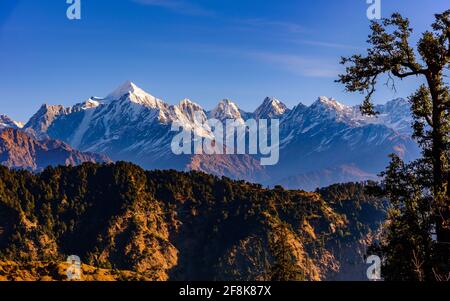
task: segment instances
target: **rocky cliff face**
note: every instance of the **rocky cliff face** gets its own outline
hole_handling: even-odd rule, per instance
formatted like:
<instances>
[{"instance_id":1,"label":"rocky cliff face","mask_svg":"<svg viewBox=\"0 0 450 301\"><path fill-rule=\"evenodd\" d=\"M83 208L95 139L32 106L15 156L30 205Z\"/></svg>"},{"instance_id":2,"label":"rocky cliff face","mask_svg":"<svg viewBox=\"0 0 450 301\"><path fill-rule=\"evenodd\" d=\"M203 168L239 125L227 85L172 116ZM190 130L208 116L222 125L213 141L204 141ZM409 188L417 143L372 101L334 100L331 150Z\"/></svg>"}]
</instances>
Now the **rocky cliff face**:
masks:
<instances>
[{"instance_id":1,"label":"rocky cliff face","mask_svg":"<svg viewBox=\"0 0 450 301\"><path fill-rule=\"evenodd\" d=\"M17 168L38 171L43 169L48 166L65 165L78 165L85 162L92 162L105 163L110 161L106 156L89 153L84 153L73 149L67 144L57 140L45 139L40 141L28 134L20 130L11 128L8 128L0 131L0 164L12 168Z\"/></svg>"}]
</instances>

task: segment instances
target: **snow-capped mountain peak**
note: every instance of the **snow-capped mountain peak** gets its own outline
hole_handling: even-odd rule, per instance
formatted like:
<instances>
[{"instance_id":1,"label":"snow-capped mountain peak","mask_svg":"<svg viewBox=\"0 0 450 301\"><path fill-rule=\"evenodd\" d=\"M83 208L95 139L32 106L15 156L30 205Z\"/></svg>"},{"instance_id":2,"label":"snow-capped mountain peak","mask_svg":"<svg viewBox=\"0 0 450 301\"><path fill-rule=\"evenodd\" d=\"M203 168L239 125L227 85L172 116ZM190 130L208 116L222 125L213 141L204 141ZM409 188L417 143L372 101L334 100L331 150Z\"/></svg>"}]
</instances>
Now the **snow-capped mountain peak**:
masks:
<instances>
[{"instance_id":1,"label":"snow-capped mountain peak","mask_svg":"<svg viewBox=\"0 0 450 301\"><path fill-rule=\"evenodd\" d=\"M413 119L411 114L411 110L410 105L408 101L402 98L398 98L393 100L392 100L383 105L376 105L375 110L380 113L380 114L374 118L372 118L374 123L381 123L392 128L398 132L402 134L411 135Z\"/></svg>"},{"instance_id":2,"label":"snow-capped mountain peak","mask_svg":"<svg viewBox=\"0 0 450 301\"><path fill-rule=\"evenodd\" d=\"M323 96L321 96L307 109L307 113L310 117L318 122L322 120L328 120L332 119L340 122L351 123L354 116L354 109L339 102L336 99Z\"/></svg>"},{"instance_id":3,"label":"snow-capped mountain peak","mask_svg":"<svg viewBox=\"0 0 450 301\"><path fill-rule=\"evenodd\" d=\"M108 99L111 99L116 100L129 93L137 96L144 97L148 95L149 94L142 89L137 86L137 85L130 81L126 81L120 86L107 96Z\"/></svg>"},{"instance_id":4,"label":"snow-capped mountain peak","mask_svg":"<svg viewBox=\"0 0 450 301\"><path fill-rule=\"evenodd\" d=\"M293 108L293 109L289 111L285 114L283 116L283 120L288 120L292 123L294 123L294 124L299 122L304 119L303 118L305 112L308 108L309 107L300 102L299 104L294 107Z\"/></svg>"},{"instance_id":5,"label":"snow-capped mountain peak","mask_svg":"<svg viewBox=\"0 0 450 301\"><path fill-rule=\"evenodd\" d=\"M0 129L9 128L14 128L18 129L23 127L23 124L19 122L17 122L11 119L9 116L5 115L0 115Z\"/></svg>"},{"instance_id":6,"label":"snow-capped mountain peak","mask_svg":"<svg viewBox=\"0 0 450 301\"><path fill-rule=\"evenodd\" d=\"M394 114L394 113L406 115L410 115L410 105L408 101L402 98L397 98L387 102L386 104L376 106L376 110L377 110L381 113L385 113Z\"/></svg>"},{"instance_id":7,"label":"snow-capped mountain peak","mask_svg":"<svg viewBox=\"0 0 450 301\"><path fill-rule=\"evenodd\" d=\"M266 97L262 104L255 110L254 114L255 118L259 119L266 118L271 118L280 116L284 114L288 109L285 104L278 100L278 99L271 97Z\"/></svg>"},{"instance_id":8,"label":"snow-capped mountain peak","mask_svg":"<svg viewBox=\"0 0 450 301\"><path fill-rule=\"evenodd\" d=\"M91 98L85 102L84 107L86 109L94 108L99 106L100 104L101 103L97 100L95 100Z\"/></svg>"},{"instance_id":9,"label":"snow-capped mountain peak","mask_svg":"<svg viewBox=\"0 0 450 301\"><path fill-rule=\"evenodd\" d=\"M201 106L198 104L194 102L187 98L184 99L179 102L178 106L182 111L190 110L194 109L192 110L198 111L203 110Z\"/></svg>"},{"instance_id":10,"label":"snow-capped mountain peak","mask_svg":"<svg viewBox=\"0 0 450 301\"><path fill-rule=\"evenodd\" d=\"M179 122L181 122L185 124L189 123L192 127L195 122L204 122L206 119L206 115L202 107L189 99L185 98L177 105L171 107L176 116L175 119Z\"/></svg>"},{"instance_id":11,"label":"snow-capped mountain peak","mask_svg":"<svg viewBox=\"0 0 450 301\"><path fill-rule=\"evenodd\" d=\"M31 117L29 121L25 124L24 129L29 133L40 139L47 136L47 132L49 128L53 123L57 119L62 115L67 115L72 113L73 109L72 107L65 107L61 105L53 105L43 104L37 112Z\"/></svg>"},{"instance_id":12,"label":"snow-capped mountain peak","mask_svg":"<svg viewBox=\"0 0 450 301\"><path fill-rule=\"evenodd\" d=\"M325 96L320 96L313 104L312 106L319 106L323 108L330 109L338 111L344 111L349 109L349 107L337 101L336 99L327 97Z\"/></svg>"},{"instance_id":13,"label":"snow-capped mountain peak","mask_svg":"<svg viewBox=\"0 0 450 301\"><path fill-rule=\"evenodd\" d=\"M242 119L242 116L238 106L235 103L228 99L223 99L225 100L220 101L216 108L209 113L209 117L215 118L219 120L232 119Z\"/></svg>"},{"instance_id":14,"label":"snow-capped mountain peak","mask_svg":"<svg viewBox=\"0 0 450 301\"><path fill-rule=\"evenodd\" d=\"M124 83L106 97L106 99L112 101L125 99L137 104L145 106L151 108L159 108L163 107L164 102L150 94L145 91L132 82L131 81L127 81Z\"/></svg>"},{"instance_id":15,"label":"snow-capped mountain peak","mask_svg":"<svg viewBox=\"0 0 450 301\"><path fill-rule=\"evenodd\" d=\"M92 97L87 100L87 101L74 105L72 109L74 110L72 111L87 110L96 108L102 104L103 99Z\"/></svg>"}]
</instances>

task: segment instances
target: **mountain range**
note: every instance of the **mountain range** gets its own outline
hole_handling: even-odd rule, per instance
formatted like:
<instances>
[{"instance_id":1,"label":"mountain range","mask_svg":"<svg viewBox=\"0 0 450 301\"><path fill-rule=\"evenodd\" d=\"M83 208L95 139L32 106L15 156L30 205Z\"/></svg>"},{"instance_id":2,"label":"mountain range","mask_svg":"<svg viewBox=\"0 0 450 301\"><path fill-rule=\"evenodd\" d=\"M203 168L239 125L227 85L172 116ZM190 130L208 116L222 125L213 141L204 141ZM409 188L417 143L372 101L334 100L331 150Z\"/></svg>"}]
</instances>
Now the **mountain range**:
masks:
<instances>
[{"instance_id":1,"label":"mountain range","mask_svg":"<svg viewBox=\"0 0 450 301\"><path fill-rule=\"evenodd\" d=\"M310 190L337 182L359 181L373 179L388 163L390 153L395 153L407 161L419 157L419 148L411 138L411 116L408 102L400 97L375 108L380 114L374 117L361 115L358 106L347 106L332 98L320 97L309 107L301 103L290 109L278 99L269 97L253 112L245 112L229 99L223 99L213 110L208 111L187 98L176 105L170 105L146 92L128 80L106 97L91 97L87 101L68 107L57 105L43 105L24 126L5 116L0 116L0 130L7 127L22 131L37 140L47 139L61 141L72 148L84 152L104 154L115 161L129 161L148 169L195 170L270 185L283 185L289 188L299 188ZM170 131L172 123L176 121L193 130L201 137L213 137L213 131L198 126L194 119L199 116L203 119L212 118L244 121L250 118L261 119L276 118L280 120L280 162L273 166L261 167L258 156L246 155L173 155L170 145L175 133Z\"/></svg>"}]
</instances>

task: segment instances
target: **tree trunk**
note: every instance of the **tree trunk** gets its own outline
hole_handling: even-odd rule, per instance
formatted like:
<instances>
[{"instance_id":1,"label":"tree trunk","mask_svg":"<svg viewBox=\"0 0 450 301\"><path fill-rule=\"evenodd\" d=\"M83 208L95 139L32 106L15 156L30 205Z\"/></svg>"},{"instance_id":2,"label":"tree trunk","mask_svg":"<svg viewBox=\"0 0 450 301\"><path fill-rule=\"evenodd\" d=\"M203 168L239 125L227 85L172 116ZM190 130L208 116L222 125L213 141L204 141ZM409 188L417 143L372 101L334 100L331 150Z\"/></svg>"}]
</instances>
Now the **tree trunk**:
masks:
<instances>
[{"instance_id":1,"label":"tree trunk","mask_svg":"<svg viewBox=\"0 0 450 301\"><path fill-rule=\"evenodd\" d=\"M433 104L432 117L433 124L432 139L433 144L431 152L433 165L433 179L434 183L433 190L434 200L436 203L437 212L436 213L436 234L438 243L450 246L450 227L449 223L450 219L450 202L448 186L447 162L448 160L446 150L445 138L447 134L445 131L445 111L442 89L441 74L427 76L429 86Z\"/></svg>"}]
</instances>

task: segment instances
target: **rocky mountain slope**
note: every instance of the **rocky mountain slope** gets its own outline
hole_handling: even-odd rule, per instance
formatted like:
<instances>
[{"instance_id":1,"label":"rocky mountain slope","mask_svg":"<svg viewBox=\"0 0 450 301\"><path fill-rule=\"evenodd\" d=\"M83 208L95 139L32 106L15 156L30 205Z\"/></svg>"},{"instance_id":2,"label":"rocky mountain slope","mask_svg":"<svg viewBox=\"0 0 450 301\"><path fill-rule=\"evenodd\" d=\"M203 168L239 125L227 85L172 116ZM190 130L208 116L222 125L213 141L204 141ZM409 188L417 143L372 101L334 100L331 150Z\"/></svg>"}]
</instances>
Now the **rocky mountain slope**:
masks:
<instances>
[{"instance_id":1,"label":"rocky mountain slope","mask_svg":"<svg viewBox=\"0 0 450 301\"><path fill-rule=\"evenodd\" d=\"M116 280L121 274L125 279L164 280L263 280L287 278L291 280L312 280L335 279L340 272L353 268L361 273L364 263L353 250L364 250L365 245L360 242L377 229L384 216L384 208L378 200L365 196L363 185L350 183L345 187L336 186L317 193L284 190L280 186L272 190L255 184L216 177L197 172L181 173L174 171L147 171L128 163L101 165L88 163L77 167L65 167L49 168L38 174L12 171L0 166L0 277L8 279L23 279L26 275L33 279L61 279L61 263L70 255L78 255L84 264L83 268L90 277L107 276Z\"/></svg>"},{"instance_id":2,"label":"rocky mountain slope","mask_svg":"<svg viewBox=\"0 0 450 301\"><path fill-rule=\"evenodd\" d=\"M19 122L17 122L13 120L9 117L5 115L0 115L0 130L7 128L12 128L16 129L24 127L22 126L24 125Z\"/></svg>"},{"instance_id":3,"label":"rocky mountain slope","mask_svg":"<svg viewBox=\"0 0 450 301\"><path fill-rule=\"evenodd\" d=\"M278 99L272 97L269 97L265 98L262 104L257 108L253 114L251 114L253 118L258 119L266 119L277 118L281 116L290 111L285 104L278 100Z\"/></svg>"},{"instance_id":4,"label":"rocky mountain slope","mask_svg":"<svg viewBox=\"0 0 450 301\"><path fill-rule=\"evenodd\" d=\"M389 108L394 107L401 107L406 114L409 105L406 101L398 99L387 103L384 115L376 117L367 117L360 114L358 108L345 106L333 99L321 97L309 107L300 104L282 118L280 161L276 166L269 168L269 173L277 184L288 185L293 188L301 187L307 189L350 181L375 179L377 174L387 166L389 161L388 154L395 153L407 161L417 158L419 154L419 150L416 144L407 133L400 133L407 130L403 125L410 122L410 116L403 114L403 118L391 116ZM398 112L394 109L392 114ZM382 120L390 120L390 123ZM399 129L394 126L400 125Z\"/></svg>"},{"instance_id":5,"label":"rocky mountain slope","mask_svg":"<svg viewBox=\"0 0 450 301\"><path fill-rule=\"evenodd\" d=\"M75 150L65 143L56 140L46 139L39 141L32 136L20 130L12 128L8 128L3 130L0 129L0 164L12 168L17 168L35 171L41 170L48 166L67 165L78 165L85 162L111 162L106 156L89 153L85 153Z\"/></svg>"}]
</instances>

